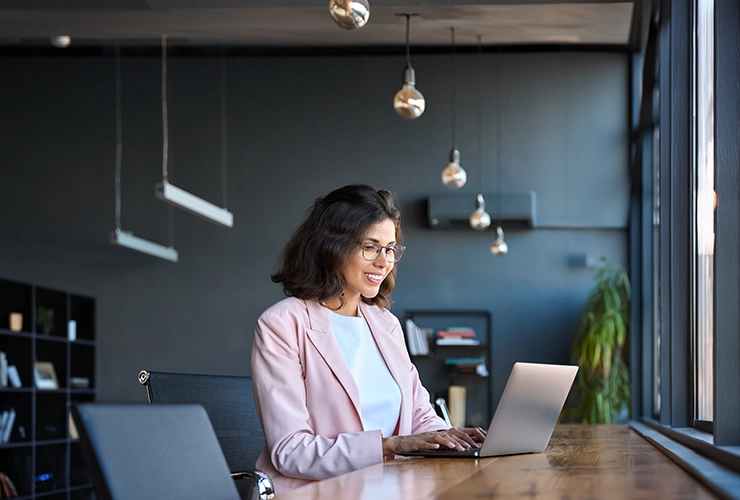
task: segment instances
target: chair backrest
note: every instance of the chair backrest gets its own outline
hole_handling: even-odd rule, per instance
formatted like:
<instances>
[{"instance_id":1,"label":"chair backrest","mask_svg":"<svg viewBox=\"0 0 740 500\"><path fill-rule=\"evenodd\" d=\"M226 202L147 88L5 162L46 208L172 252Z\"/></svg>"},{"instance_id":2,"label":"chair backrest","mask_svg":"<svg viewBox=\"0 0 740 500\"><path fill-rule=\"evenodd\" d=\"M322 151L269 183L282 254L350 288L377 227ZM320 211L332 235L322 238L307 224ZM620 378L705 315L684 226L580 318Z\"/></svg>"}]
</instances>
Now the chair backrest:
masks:
<instances>
[{"instance_id":1,"label":"chair backrest","mask_svg":"<svg viewBox=\"0 0 740 500\"><path fill-rule=\"evenodd\" d=\"M72 406L72 413L79 435L82 450L90 468L98 500L163 499L201 500L206 499L239 500L239 495L205 410L199 405L167 405L89 403Z\"/></svg>"},{"instance_id":2,"label":"chair backrest","mask_svg":"<svg viewBox=\"0 0 740 500\"><path fill-rule=\"evenodd\" d=\"M197 403L202 405L207 412L231 471L238 472L254 469L256 461L265 444L264 435L255 405L251 377L191 374L159 372L142 370L139 375L139 382L146 386L150 403Z\"/></svg>"}]
</instances>

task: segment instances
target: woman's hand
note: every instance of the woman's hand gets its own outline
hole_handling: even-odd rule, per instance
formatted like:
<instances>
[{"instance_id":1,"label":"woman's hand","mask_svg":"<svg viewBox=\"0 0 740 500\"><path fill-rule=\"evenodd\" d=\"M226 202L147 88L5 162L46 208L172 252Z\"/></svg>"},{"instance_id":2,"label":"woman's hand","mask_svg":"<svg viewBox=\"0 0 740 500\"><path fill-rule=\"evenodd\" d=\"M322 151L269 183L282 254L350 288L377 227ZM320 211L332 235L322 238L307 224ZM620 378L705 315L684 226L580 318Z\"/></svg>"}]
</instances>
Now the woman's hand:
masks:
<instances>
[{"instance_id":1,"label":"woman's hand","mask_svg":"<svg viewBox=\"0 0 740 500\"><path fill-rule=\"evenodd\" d=\"M486 431L479 427L473 428L454 428L411 435L403 436L393 436L383 439L383 456L411 451L436 449L443 447L463 451L471 447L479 447L485 438Z\"/></svg>"}]
</instances>

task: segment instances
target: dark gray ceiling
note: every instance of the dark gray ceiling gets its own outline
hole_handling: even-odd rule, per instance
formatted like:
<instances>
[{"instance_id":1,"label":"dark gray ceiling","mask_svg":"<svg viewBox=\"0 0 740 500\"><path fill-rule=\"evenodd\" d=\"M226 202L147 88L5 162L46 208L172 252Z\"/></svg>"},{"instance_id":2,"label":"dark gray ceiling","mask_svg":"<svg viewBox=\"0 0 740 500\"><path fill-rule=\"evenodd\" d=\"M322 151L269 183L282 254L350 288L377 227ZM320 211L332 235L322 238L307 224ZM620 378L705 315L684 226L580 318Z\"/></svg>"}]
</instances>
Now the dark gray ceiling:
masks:
<instances>
[{"instance_id":1,"label":"dark gray ceiling","mask_svg":"<svg viewBox=\"0 0 740 500\"><path fill-rule=\"evenodd\" d=\"M477 2L469 0L431 0L403 3L396 0L370 0L371 14L369 23L362 29L347 32L335 25L328 14L328 1L262 0L12 0L0 3L0 45L46 45L51 36L70 35L74 46L104 45L115 40L130 44L156 45L164 33L173 43L201 45L227 44L231 46L274 48L297 47L378 47L403 45L405 36L405 20L396 13L419 13L411 22L411 43L415 46L445 46L450 44L449 27L455 27L458 45L475 45L477 35L481 35L483 45L592 45L622 49L632 45L639 1L592 0L588 1L518 0L499 0L492 2Z\"/></svg>"}]
</instances>

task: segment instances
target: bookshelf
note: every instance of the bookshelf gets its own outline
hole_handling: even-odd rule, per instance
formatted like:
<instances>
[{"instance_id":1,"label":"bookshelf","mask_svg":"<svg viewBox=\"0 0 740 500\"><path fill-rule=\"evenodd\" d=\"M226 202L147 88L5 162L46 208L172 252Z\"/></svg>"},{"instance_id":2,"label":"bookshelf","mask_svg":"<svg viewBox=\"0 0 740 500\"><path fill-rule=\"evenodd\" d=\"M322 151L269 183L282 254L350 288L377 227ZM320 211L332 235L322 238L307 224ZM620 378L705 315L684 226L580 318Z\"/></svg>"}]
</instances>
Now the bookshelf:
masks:
<instances>
[{"instance_id":1,"label":"bookshelf","mask_svg":"<svg viewBox=\"0 0 740 500\"><path fill-rule=\"evenodd\" d=\"M480 426L487 428L492 416L491 401L491 368L492 322L491 313L486 310L406 310L403 323L408 348L410 344L406 320L412 320L418 327L436 332L454 330L474 330L478 345L437 345L433 336L429 341L429 353L425 355L411 355L412 360L417 368L423 385L429 392L433 404L438 397L444 398L450 405L448 389L451 385L466 387L465 412L465 426ZM446 363L450 359L460 360L464 359L475 360L481 358L486 370L472 371L458 369L455 365ZM418 349L410 349L411 354Z\"/></svg>"},{"instance_id":2,"label":"bookshelf","mask_svg":"<svg viewBox=\"0 0 740 500\"><path fill-rule=\"evenodd\" d=\"M22 386L14 387L12 377L8 379L7 386L0 385L0 414L14 412L15 418L7 442L0 442L0 472L7 474L16 486L20 500L32 499L65 500L87 500L95 498L92 483L77 440L71 436L68 424L70 404L94 401L96 396L95 364L96 360L95 299L55 289L0 278L0 352L4 352L8 366L15 366ZM35 382L35 365L36 361L52 363L56 382L43 378L52 388L40 389ZM44 310L54 311L45 328L37 323L38 313ZM18 325L19 313L22 317L22 325Z\"/></svg>"}]
</instances>

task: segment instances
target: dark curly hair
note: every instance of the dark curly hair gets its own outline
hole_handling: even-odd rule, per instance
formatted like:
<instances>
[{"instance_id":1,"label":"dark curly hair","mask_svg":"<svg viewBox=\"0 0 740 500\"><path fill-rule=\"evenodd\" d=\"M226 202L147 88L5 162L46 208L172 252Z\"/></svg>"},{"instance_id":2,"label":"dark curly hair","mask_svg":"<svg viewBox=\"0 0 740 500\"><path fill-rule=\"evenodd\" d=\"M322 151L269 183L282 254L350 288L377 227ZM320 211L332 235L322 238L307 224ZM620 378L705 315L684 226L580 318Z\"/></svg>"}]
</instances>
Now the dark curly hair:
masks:
<instances>
[{"instance_id":1,"label":"dark curly hair","mask_svg":"<svg viewBox=\"0 0 740 500\"><path fill-rule=\"evenodd\" d=\"M272 282L281 283L286 295L320 302L341 297L347 285L341 269L355 254L371 226L390 218L395 224L396 241L401 242L401 212L396 196L389 191L376 189L368 185L348 185L317 198L304 219L281 252L275 271L271 276ZM379 293L374 298L362 297L363 302L388 309L390 305L389 296L395 285L396 270L395 266L380 286Z\"/></svg>"}]
</instances>

